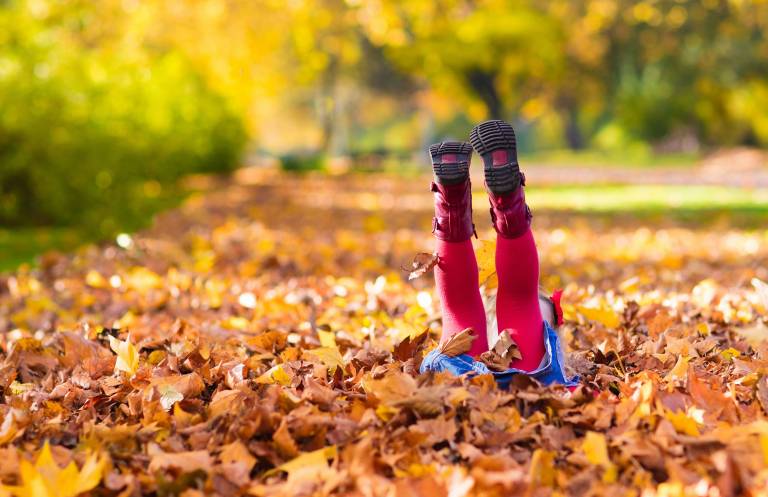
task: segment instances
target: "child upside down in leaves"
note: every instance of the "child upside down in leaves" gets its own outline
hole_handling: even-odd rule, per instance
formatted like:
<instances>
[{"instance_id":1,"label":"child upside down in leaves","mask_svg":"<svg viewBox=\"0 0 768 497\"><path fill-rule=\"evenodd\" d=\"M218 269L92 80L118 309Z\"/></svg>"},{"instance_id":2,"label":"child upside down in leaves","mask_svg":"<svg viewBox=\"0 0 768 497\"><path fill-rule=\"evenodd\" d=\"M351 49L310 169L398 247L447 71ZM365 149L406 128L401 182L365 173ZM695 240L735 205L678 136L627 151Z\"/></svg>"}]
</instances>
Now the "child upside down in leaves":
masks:
<instances>
[{"instance_id":1,"label":"child upside down in leaves","mask_svg":"<svg viewBox=\"0 0 768 497\"><path fill-rule=\"evenodd\" d=\"M435 200L435 214L433 225L438 260L435 270L435 278L443 315L442 345L467 328L472 329L476 337L467 353L451 356L438 347L426 356L421 367L422 371L449 371L455 374L472 373L492 373L501 386L507 386L515 374L528 374L545 384L558 383L573 387L577 385L577 378L567 378L563 368L563 351L553 324L543 319L539 296L539 258L530 226L532 215L524 196L525 177L520 171L517 159L516 140L513 128L503 121L493 120L481 123L472 130L469 142L443 142L429 147L435 180L432 184ZM510 362L507 368L489 368L485 363L477 360L489 347L486 331L486 315L478 286L478 268L471 240L474 230L469 169L472 148L480 155L484 163L485 185L489 195L491 220L497 233L495 261L498 278L496 309L498 329L506 331L518 346L521 357Z\"/></svg>"}]
</instances>

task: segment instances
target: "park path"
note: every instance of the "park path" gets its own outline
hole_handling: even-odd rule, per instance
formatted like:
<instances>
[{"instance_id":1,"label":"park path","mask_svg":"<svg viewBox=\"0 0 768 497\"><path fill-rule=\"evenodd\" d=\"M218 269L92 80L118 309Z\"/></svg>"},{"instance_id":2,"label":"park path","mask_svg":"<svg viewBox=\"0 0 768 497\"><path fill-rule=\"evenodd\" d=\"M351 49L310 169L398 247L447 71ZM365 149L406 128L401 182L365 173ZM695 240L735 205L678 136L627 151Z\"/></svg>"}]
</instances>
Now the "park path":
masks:
<instances>
[{"instance_id":1,"label":"park path","mask_svg":"<svg viewBox=\"0 0 768 497\"><path fill-rule=\"evenodd\" d=\"M556 185L560 184L579 185L601 184L658 185L714 185L747 188L768 188L768 153L751 149L733 149L712 154L695 164L682 166L654 165L639 166L574 164L564 165L522 161L527 178L535 185Z\"/></svg>"},{"instance_id":2,"label":"park path","mask_svg":"<svg viewBox=\"0 0 768 497\"><path fill-rule=\"evenodd\" d=\"M768 166L763 169L732 170L726 162L716 166L668 167L640 167L558 166L542 164L531 164L525 167L526 176L534 185L556 185L560 184L577 185L607 184L654 185L714 185L747 188L768 188Z\"/></svg>"}]
</instances>

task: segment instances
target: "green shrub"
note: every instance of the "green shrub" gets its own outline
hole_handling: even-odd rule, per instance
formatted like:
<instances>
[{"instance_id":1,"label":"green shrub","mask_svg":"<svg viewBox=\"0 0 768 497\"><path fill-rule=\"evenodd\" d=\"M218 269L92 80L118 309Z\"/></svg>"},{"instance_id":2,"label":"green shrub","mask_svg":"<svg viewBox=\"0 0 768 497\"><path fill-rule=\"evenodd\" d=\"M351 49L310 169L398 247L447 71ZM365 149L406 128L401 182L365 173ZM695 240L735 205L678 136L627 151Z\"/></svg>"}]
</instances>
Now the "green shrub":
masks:
<instances>
[{"instance_id":1,"label":"green shrub","mask_svg":"<svg viewBox=\"0 0 768 497\"><path fill-rule=\"evenodd\" d=\"M295 172L305 172L323 170L325 167L326 158L323 154L315 152L298 152L280 156L280 163L281 167L284 171Z\"/></svg>"},{"instance_id":2,"label":"green shrub","mask_svg":"<svg viewBox=\"0 0 768 497\"><path fill-rule=\"evenodd\" d=\"M15 226L48 224L88 226L92 231L108 233L129 220L148 215L148 205L185 173L227 172L236 167L246 136L241 119L221 96L211 90L183 56L170 50L97 50L71 43L71 37L60 34L85 13L76 14L70 19L43 22L28 14L22 2L11 2L11 7L0 8L0 190L0 224Z\"/></svg>"}]
</instances>

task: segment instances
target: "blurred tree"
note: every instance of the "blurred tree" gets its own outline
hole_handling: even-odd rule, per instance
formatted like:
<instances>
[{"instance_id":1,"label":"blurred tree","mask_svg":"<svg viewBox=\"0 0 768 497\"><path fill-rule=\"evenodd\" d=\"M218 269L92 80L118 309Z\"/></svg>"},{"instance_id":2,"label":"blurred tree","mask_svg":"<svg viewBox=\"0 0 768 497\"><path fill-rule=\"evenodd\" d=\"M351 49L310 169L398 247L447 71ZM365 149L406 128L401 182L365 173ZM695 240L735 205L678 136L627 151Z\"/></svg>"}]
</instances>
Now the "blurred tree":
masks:
<instances>
[{"instance_id":1,"label":"blurred tree","mask_svg":"<svg viewBox=\"0 0 768 497\"><path fill-rule=\"evenodd\" d=\"M0 134L0 222L11 224L82 224L94 233L109 234L127 220L135 223L148 215L147 203L185 173L229 171L238 165L245 136L241 121L224 98L209 87L184 56L170 46L147 43L143 33L153 19L143 15L138 4L108 0L97 3L81 0L65 2L10 1L0 11Z\"/></svg>"},{"instance_id":2,"label":"blurred tree","mask_svg":"<svg viewBox=\"0 0 768 497\"><path fill-rule=\"evenodd\" d=\"M360 3L361 20L372 40L386 48L388 54L396 63L426 79L436 89L455 94L469 103L476 99L482 103L486 116L501 118L517 112L528 97L532 97L561 62L561 56L558 50L560 38L556 24L535 7L535 2L522 0L511 2L495 0L476 2L453 0L438 2L419 0L408 2L390 2L383 0Z\"/></svg>"},{"instance_id":3,"label":"blurred tree","mask_svg":"<svg viewBox=\"0 0 768 497\"><path fill-rule=\"evenodd\" d=\"M175 86L222 98L222 113L245 118L251 138L269 150L304 149L337 154L360 148L416 147L435 132L459 134L466 124L488 116L517 120L523 132L549 146L624 146L629 142L669 143L669 137L684 136L707 145L743 143L768 145L768 120L762 110L768 97L768 43L764 35L768 22L768 2L756 0L438 0L198 0L88 1L12 0L1 3L0 100L36 102L30 115L45 107L75 109L83 120L93 104L76 105L76 94L86 102L124 91L127 98L154 102L152 110L98 105L129 122L156 130L182 116L194 115L191 104L170 89ZM0 136L0 147L19 149L18 129L8 125ZM178 109L166 115L156 109Z\"/></svg>"},{"instance_id":4,"label":"blurred tree","mask_svg":"<svg viewBox=\"0 0 768 497\"><path fill-rule=\"evenodd\" d=\"M521 116L530 120L554 111L562 119L565 142L574 149L586 145L585 132L592 135L600 125L615 120L636 138L657 141L681 128L692 127L699 138L712 142L752 141L761 120L747 112L743 102L752 98L759 102L765 86L753 82L768 80L764 31L768 22L768 3L742 0L545 0L537 1L461 0L396 2L384 0L352 3L361 11L360 19L372 41L386 48L388 54L400 66L426 79L434 89L455 95L470 104L481 102L485 117Z\"/></svg>"}]
</instances>

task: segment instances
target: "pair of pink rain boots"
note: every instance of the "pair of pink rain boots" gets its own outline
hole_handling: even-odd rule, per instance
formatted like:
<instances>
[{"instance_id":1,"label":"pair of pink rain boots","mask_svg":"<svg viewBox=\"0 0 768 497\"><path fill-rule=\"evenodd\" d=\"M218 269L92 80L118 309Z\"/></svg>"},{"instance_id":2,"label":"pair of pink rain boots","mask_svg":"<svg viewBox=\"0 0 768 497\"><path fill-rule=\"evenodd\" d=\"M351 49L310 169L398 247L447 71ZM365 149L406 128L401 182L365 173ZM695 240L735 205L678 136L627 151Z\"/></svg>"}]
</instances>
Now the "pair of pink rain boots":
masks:
<instances>
[{"instance_id":1,"label":"pair of pink rain boots","mask_svg":"<svg viewBox=\"0 0 768 497\"><path fill-rule=\"evenodd\" d=\"M433 232L437 238L450 242L459 242L469 239L475 233L472 212L471 188L469 170L472 148L482 157L484 163L485 185L489 195L491 220L499 235L508 238L517 238L530 227L531 213L525 202L524 188L525 178L519 167L516 149L516 138L512 127L504 121L492 120L481 123L473 129L470 135L471 144L467 142L441 142L430 147L431 160L436 181L431 184L435 197L435 217L433 221Z\"/></svg>"}]
</instances>

